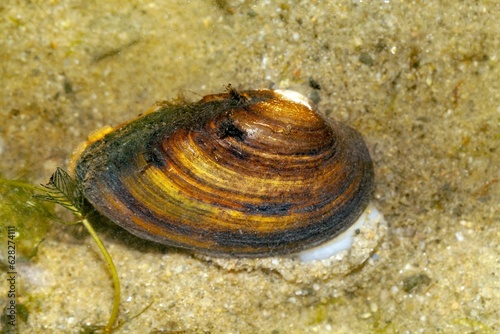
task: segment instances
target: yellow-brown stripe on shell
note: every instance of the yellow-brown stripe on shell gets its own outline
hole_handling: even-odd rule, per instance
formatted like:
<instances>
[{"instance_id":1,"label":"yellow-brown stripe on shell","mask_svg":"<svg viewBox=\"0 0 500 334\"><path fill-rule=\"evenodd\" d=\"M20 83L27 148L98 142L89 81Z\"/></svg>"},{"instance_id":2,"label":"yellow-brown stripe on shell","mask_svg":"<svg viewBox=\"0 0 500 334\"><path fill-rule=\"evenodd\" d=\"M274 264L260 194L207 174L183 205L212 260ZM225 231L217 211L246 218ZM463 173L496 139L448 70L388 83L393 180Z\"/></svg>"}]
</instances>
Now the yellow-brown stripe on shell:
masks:
<instances>
[{"instance_id":1,"label":"yellow-brown stripe on shell","mask_svg":"<svg viewBox=\"0 0 500 334\"><path fill-rule=\"evenodd\" d=\"M367 206L373 183L373 166L367 149L360 135L353 129L337 122L325 119L314 111L306 99L297 93L287 91L255 90L238 92L230 88L228 93L207 96L197 103L165 106L121 126L89 145L77 160L75 175L90 203L102 214L137 236L161 243L222 256L259 257L293 253L315 246L340 234L356 220Z\"/></svg>"}]
</instances>

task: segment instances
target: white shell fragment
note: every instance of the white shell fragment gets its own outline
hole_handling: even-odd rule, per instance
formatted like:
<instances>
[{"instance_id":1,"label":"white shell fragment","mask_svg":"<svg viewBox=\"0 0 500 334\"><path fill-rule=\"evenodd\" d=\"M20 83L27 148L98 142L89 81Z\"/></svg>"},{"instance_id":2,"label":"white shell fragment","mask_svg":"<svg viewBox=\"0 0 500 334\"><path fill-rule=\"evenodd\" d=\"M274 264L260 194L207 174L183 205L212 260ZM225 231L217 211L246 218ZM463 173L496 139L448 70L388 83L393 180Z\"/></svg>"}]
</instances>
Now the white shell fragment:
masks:
<instances>
[{"instance_id":1,"label":"white shell fragment","mask_svg":"<svg viewBox=\"0 0 500 334\"><path fill-rule=\"evenodd\" d=\"M358 234L361 227L366 224L378 224L385 219L380 212L370 203L363 213L353 225L347 230L338 236L331 240L316 247L303 251L298 254L298 258L303 262L307 262L315 260L321 260L326 259L344 250L348 249L352 246L356 232Z\"/></svg>"},{"instance_id":2,"label":"white shell fragment","mask_svg":"<svg viewBox=\"0 0 500 334\"><path fill-rule=\"evenodd\" d=\"M311 101L306 97L300 93L297 92L292 90L285 90L279 89L274 92L279 94L283 97L293 102L301 104L308 108L312 110L313 109Z\"/></svg>"}]
</instances>

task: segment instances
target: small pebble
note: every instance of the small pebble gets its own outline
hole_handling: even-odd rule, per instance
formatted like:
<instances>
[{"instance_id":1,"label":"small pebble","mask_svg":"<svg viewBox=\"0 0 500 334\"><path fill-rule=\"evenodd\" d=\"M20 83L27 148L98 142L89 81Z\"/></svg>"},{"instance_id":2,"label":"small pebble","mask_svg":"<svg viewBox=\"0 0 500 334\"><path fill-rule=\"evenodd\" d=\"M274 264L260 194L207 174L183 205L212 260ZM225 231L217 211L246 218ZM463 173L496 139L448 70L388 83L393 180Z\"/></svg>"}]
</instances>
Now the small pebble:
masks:
<instances>
[{"instance_id":1,"label":"small pebble","mask_svg":"<svg viewBox=\"0 0 500 334\"><path fill-rule=\"evenodd\" d=\"M460 232L456 232L455 235L456 238L458 242L461 242L465 240L465 239L464 235Z\"/></svg>"}]
</instances>

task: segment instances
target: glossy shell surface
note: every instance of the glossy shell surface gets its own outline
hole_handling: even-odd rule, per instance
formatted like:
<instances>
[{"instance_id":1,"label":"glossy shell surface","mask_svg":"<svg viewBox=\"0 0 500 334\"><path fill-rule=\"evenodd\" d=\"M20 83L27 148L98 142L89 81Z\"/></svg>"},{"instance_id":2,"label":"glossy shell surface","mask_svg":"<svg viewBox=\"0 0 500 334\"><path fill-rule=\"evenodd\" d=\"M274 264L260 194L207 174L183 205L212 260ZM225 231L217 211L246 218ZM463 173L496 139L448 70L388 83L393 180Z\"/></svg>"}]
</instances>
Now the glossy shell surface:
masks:
<instances>
[{"instance_id":1,"label":"glossy shell surface","mask_svg":"<svg viewBox=\"0 0 500 334\"><path fill-rule=\"evenodd\" d=\"M197 103L176 105L164 104L154 111L116 128L89 143L76 162L75 175L86 197L99 212L135 235L160 243L220 256L261 257L294 253L321 244L346 230L360 215L367 206L373 184L373 166L367 149L359 133L347 126L325 118L314 111L307 99L297 93L289 91L255 90L238 92L230 88L227 93L207 96Z\"/></svg>"}]
</instances>

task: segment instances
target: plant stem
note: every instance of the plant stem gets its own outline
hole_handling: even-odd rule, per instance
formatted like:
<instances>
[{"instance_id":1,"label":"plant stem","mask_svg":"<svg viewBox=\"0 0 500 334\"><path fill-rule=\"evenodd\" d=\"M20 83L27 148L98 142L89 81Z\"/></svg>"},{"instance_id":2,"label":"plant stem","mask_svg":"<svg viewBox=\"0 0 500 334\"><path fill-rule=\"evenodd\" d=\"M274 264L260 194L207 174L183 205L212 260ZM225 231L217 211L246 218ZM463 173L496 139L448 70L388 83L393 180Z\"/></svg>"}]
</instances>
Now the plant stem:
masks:
<instances>
[{"instance_id":1,"label":"plant stem","mask_svg":"<svg viewBox=\"0 0 500 334\"><path fill-rule=\"evenodd\" d=\"M91 235L94 240L99 248L107 263L111 273L114 286L114 297L113 308L109 319L107 324L105 328L105 332L111 332L114 324L118 316L120 300L120 286L118 274L116 268L112 259L104 245L91 225L88 220L85 218L81 220L83 224Z\"/></svg>"}]
</instances>

